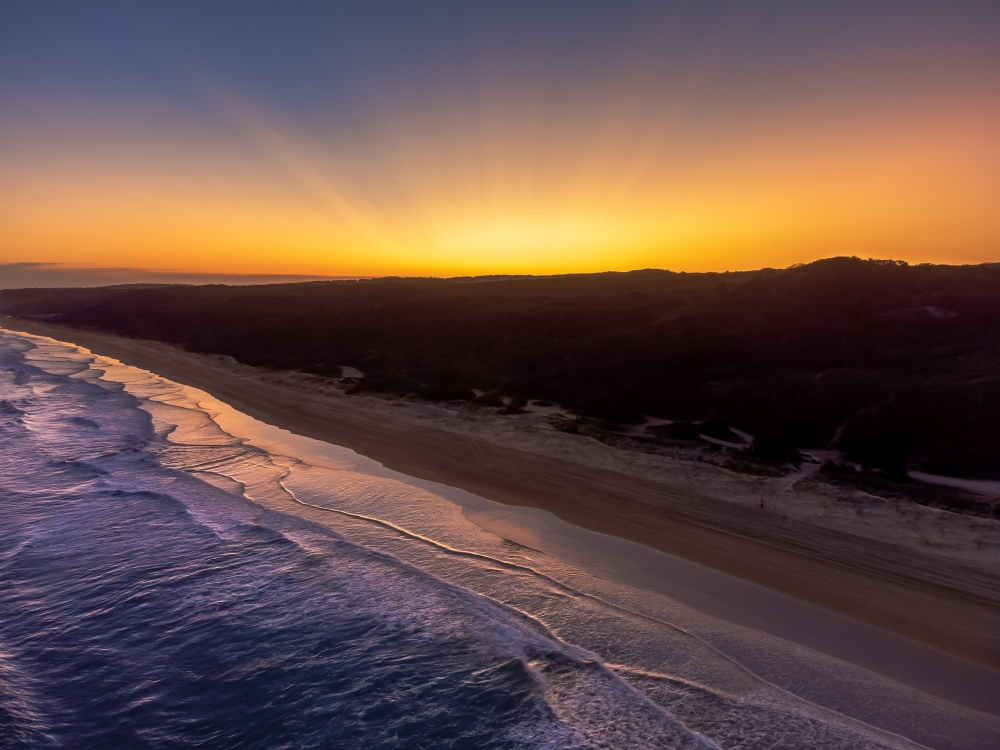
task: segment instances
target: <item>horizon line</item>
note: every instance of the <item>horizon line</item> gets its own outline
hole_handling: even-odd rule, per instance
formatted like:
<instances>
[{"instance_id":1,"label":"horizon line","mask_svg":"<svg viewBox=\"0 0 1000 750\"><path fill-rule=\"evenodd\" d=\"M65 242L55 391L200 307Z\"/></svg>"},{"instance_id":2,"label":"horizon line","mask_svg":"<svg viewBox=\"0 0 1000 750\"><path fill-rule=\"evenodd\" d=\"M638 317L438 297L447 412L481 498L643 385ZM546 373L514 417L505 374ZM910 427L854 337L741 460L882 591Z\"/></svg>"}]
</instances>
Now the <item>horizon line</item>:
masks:
<instances>
[{"instance_id":1,"label":"horizon line","mask_svg":"<svg viewBox=\"0 0 1000 750\"><path fill-rule=\"evenodd\" d=\"M180 286L249 286L346 281L411 280L476 281L536 279L654 272L692 275L757 273L763 271L785 271L839 259L909 267L957 267L998 265L1000 261L958 264L921 262L913 265L904 260L838 255L779 268L765 267L754 269L707 271L675 271L665 268L648 267L631 269L539 274L498 273L494 274L444 276L432 275L348 275L200 272L183 270L147 269L120 267L76 266L68 264L27 262L0 264L0 291L27 289L130 288Z\"/></svg>"}]
</instances>

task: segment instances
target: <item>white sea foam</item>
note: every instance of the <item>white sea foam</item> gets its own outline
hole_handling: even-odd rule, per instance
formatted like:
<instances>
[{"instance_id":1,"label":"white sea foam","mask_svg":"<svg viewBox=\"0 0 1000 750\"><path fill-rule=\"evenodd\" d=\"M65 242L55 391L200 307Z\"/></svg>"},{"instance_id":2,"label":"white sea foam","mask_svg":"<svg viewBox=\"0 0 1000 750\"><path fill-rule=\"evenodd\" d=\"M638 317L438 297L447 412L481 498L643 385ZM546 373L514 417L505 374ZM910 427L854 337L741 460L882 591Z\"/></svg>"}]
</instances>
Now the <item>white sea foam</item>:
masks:
<instances>
[{"instance_id":1,"label":"white sea foam","mask_svg":"<svg viewBox=\"0 0 1000 750\"><path fill-rule=\"evenodd\" d=\"M524 655L524 666L546 685L545 699L564 729L553 746L826 747L988 747L1000 734L997 719L947 703L801 646L716 617L608 573L618 552L588 553L581 542L590 538L538 512L505 508L459 490L407 477L346 449L296 435L250 418L203 392L70 346L37 337L3 335L3 344L22 348L28 361L51 373L125 389L150 416L156 437L148 449L165 466L221 489L233 502L188 500L187 513L222 537L241 534L249 522L310 553L323 556L334 538L369 555L348 571L359 588L387 586L386 602L409 599L412 615L439 628L469 629L470 621L456 612L479 612L477 626ZM403 576L386 576L370 563L373 552ZM775 665L765 677L758 667L764 654ZM528 746L548 746L542 741L518 737ZM382 616L400 617L400 609L391 606ZM42 420L33 429L52 429Z\"/></svg>"}]
</instances>

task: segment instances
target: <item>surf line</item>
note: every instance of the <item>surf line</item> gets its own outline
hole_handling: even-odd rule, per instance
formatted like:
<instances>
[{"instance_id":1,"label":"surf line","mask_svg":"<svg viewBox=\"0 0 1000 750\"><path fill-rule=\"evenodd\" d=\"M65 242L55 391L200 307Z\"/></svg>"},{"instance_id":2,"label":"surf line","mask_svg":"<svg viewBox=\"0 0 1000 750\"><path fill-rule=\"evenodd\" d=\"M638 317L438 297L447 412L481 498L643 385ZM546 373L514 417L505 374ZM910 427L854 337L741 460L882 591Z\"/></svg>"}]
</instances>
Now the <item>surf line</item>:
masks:
<instances>
[{"instance_id":1,"label":"surf line","mask_svg":"<svg viewBox=\"0 0 1000 750\"><path fill-rule=\"evenodd\" d=\"M545 581L572 596L588 599L617 612L661 625L694 640L756 682L783 694L793 701L809 706L821 714L826 714L850 725L862 725L871 730L913 743L913 741L890 731L874 726L802 697L762 677L700 636L666 620L610 602L596 595L578 590L530 566L511 562L473 551L456 548L412 531L386 520L335 508L326 507L305 502L297 497L283 482L290 472L286 470L285 475L277 480L280 487L297 504L321 511L333 513L386 528L406 537L453 555L466 557L494 564L503 568L527 573ZM549 625L539 618L486 595L474 592L505 609L515 612L536 623L555 640L569 647L578 648L553 634ZM613 671L622 665L608 666L600 659L602 665ZM713 692L708 686L698 685L703 689ZM295 459L291 459L297 463L306 463Z\"/></svg>"},{"instance_id":2,"label":"surf line","mask_svg":"<svg viewBox=\"0 0 1000 750\"><path fill-rule=\"evenodd\" d=\"M429 538L382 519L303 502L283 484L282 478L277 481L283 491L297 504L317 510L334 513L384 527L404 536L452 554L490 562L505 569L521 571L546 581L570 595L588 599L617 612L661 625L696 641L758 683L787 696L795 702L810 706L821 713L835 716L850 724L861 724L885 735L913 741L884 729L880 729L794 694L762 677L700 636L664 619L609 602L596 595L580 591L532 567L495 558L484 554L456 548ZM89 355L94 359L86 363L88 368L106 374L106 362L138 371L147 376L146 380L160 380L182 389L186 387L148 370L127 365L113 358L99 355L84 347L42 336L38 337L11 330L16 338L37 338L55 343L70 350L70 354ZM554 640L574 649L580 649L555 636L544 622L509 605L482 594L477 594L503 608L516 613L535 623ZM158 394L144 397L149 400L169 403L170 394ZM220 427L209 410L199 403L193 410L201 411ZM287 457L296 463L307 463L298 459ZM245 445L245 438L236 439Z\"/></svg>"}]
</instances>

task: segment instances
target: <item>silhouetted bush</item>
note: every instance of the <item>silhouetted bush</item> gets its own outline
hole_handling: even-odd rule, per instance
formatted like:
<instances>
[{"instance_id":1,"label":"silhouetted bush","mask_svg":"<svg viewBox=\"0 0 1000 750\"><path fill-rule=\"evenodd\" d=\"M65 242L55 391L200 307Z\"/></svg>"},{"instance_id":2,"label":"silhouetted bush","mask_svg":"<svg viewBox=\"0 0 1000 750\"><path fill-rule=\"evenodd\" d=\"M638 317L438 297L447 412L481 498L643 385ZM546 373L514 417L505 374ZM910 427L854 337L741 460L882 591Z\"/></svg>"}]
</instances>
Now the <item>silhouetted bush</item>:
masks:
<instances>
[{"instance_id":1,"label":"silhouetted bush","mask_svg":"<svg viewBox=\"0 0 1000 750\"><path fill-rule=\"evenodd\" d=\"M500 410L500 413L505 414L518 414L525 413L524 407L526 406L528 402L526 398L521 396L514 396L516 397L511 397L504 408Z\"/></svg>"},{"instance_id":2,"label":"silhouetted bush","mask_svg":"<svg viewBox=\"0 0 1000 750\"><path fill-rule=\"evenodd\" d=\"M698 429L690 423L686 422L674 422L664 425L654 425L646 428L646 432L650 433L657 436L677 440L697 441L701 439Z\"/></svg>"},{"instance_id":3,"label":"silhouetted bush","mask_svg":"<svg viewBox=\"0 0 1000 750\"><path fill-rule=\"evenodd\" d=\"M586 405L577 407L573 409L576 414L612 424L616 427L622 425L639 425L648 421L644 416L631 411L602 406L590 402Z\"/></svg>"},{"instance_id":4,"label":"silhouetted bush","mask_svg":"<svg viewBox=\"0 0 1000 750\"><path fill-rule=\"evenodd\" d=\"M505 406L502 397L496 393L485 393L475 398L475 403L483 406L500 407Z\"/></svg>"},{"instance_id":5,"label":"silhouetted bush","mask_svg":"<svg viewBox=\"0 0 1000 750\"><path fill-rule=\"evenodd\" d=\"M781 438L769 436L755 436L748 452L750 456L757 460L773 462L786 462L797 466L801 465L802 458L797 448Z\"/></svg>"},{"instance_id":6,"label":"silhouetted bush","mask_svg":"<svg viewBox=\"0 0 1000 750\"><path fill-rule=\"evenodd\" d=\"M735 433L731 429L727 424L716 421L707 421L696 426L696 429L699 434L719 440L735 443L742 442L741 438Z\"/></svg>"},{"instance_id":7,"label":"silhouetted bush","mask_svg":"<svg viewBox=\"0 0 1000 750\"><path fill-rule=\"evenodd\" d=\"M435 386L428 386L418 391L416 395L424 399L434 401L448 401L457 400L472 401L476 400L476 394L472 389L455 386L450 386L439 385Z\"/></svg>"},{"instance_id":8,"label":"silhouetted bush","mask_svg":"<svg viewBox=\"0 0 1000 750\"><path fill-rule=\"evenodd\" d=\"M853 474L857 472L854 466L850 464L839 462L835 462L831 460L825 460L821 466L820 471L825 474L841 475L844 474Z\"/></svg>"},{"instance_id":9,"label":"silhouetted bush","mask_svg":"<svg viewBox=\"0 0 1000 750\"><path fill-rule=\"evenodd\" d=\"M355 385L344 392L350 395L359 394L366 392L379 393L398 393L407 394L422 390L419 384L407 378L388 375L390 376L370 376L357 380Z\"/></svg>"},{"instance_id":10,"label":"silhouetted bush","mask_svg":"<svg viewBox=\"0 0 1000 750\"><path fill-rule=\"evenodd\" d=\"M914 440L908 436L889 433L853 435L849 440L841 439L839 446L848 460L862 465L864 471L877 470L896 480L904 480L908 475L905 455L914 448Z\"/></svg>"}]
</instances>

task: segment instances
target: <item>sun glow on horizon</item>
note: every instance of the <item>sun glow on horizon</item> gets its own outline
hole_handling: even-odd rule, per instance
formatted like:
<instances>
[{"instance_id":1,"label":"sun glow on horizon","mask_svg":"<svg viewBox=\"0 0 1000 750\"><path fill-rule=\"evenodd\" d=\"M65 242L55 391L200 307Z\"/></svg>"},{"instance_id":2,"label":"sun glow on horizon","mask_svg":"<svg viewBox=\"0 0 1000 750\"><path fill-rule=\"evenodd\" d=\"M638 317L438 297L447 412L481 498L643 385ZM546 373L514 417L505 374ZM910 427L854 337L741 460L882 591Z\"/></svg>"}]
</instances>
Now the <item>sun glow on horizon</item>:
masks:
<instances>
[{"instance_id":1,"label":"sun glow on horizon","mask_svg":"<svg viewBox=\"0 0 1000 750\"><path fill-rule=\"evenodd\" d=\"M189 272L352 276L582 272L657 267L679 270L743 270L848 254L951 263L1000 261L1000 98L991 79L925 82L925 90L896 93L898 101L804 85L794 98L744 86L716 96L709 82L723 55L712 43L665 87L643 55L598 80L564 82L556 75L528 83L485 77L472 95L452 80L419 95L373 97L344 115L331 111L304 119L258 104L214 83L208 101L187 109L153 99L137 106L25 94L0 119L0 263L48 262L73 265L182 270Z\"/></svg>"},{"instance_id":2,"label":"sun glow on horizon","mask_svg":"<svg viewBox=\"0 0 1000 750\"><path fill-rule=\"evenodd\" d=\"M781 265L847 251L923 260L971 262L995 259L1000 243L1000 222L985 197L1000 194L997 112L968 113L968 107L921 128L905 129L894 123L845 139L818 132L793 144L785 133L757 133L741 144L705 140L678 158L668 152L637 175L622 176L610 154L621 148L620 137L594 135L575 163L534 165L524 149L510 150L507 163L483 150L474 156L413 131L406 141L366 141L365 156L385 162L375 178L353 168L360 158L309 138L269 128L241 132L239 148L210 133L184 141L159 132L148 143L118 133L84 152L46 147L46 155L7 165L0 180L5 199L0 207L0 254L5 262L39 261L216 272L358 275L463 275L469 273L540 273L613 270L652 266L689 270L728 270ZM24 136L25 152L44 149Z\"/></svg>"}]
</instances>

